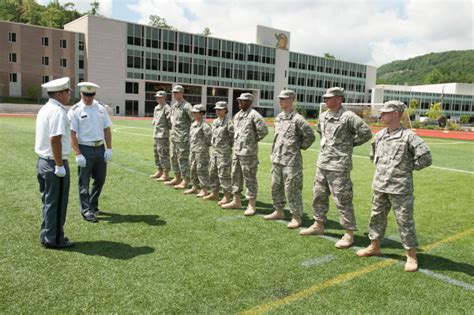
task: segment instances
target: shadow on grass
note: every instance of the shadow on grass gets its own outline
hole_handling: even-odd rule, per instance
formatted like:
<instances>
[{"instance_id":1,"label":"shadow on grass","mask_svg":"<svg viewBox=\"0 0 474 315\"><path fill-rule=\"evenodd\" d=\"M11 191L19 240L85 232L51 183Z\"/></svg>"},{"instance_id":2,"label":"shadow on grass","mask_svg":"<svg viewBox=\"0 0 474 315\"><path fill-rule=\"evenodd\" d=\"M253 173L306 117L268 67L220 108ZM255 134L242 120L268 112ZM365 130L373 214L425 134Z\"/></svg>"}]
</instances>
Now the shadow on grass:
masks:
<instances>
[{"instance_id":1,"label":"shadow on grass","mask_svg":"<svg viewBox=\"0 0 474 315\"><path fill-rule=\"evenodd\" d=\"M432 270L448 271L461 272L472 277L474 274L474 266L470 264L466 263L461 263L442 257L424 253L418 253L417 256L420 268ZM383 254L384 257L393 259L405 262L407 257L401 255L393 254Z\"/></svg>"},{"instance_id":2,"label":"shadow on grass","mask_svg":"<svg viewBox=\"0 0 474 315\"><path fill-rule=\"evenodd\" d=\"M152 226L158 226L165 225L167 221L160 220L158 215L139 215L125 214L121 214L106 212L101 212L101 215L98 216L99 221L104 221L112 224L123 223L145 223Z\"/></svg>"},{"instance_id":3,"label":"shadow on grass","mask_svg":"<svg viewBox=\"0 0 474 315\"><path fill-rule=\"evenodd\" d=\"M106 257L111 259L115 259L128 260L136 257L142 255L146 255L154 252L156 250L153 248L148 246L138 247L133 247L127 244L117 242L105 241L91 241L89 242L74 242L75 246L67 250L69 251L81 253L86 255L95 256L101 256Z\"/></svg>"}]
</instances>

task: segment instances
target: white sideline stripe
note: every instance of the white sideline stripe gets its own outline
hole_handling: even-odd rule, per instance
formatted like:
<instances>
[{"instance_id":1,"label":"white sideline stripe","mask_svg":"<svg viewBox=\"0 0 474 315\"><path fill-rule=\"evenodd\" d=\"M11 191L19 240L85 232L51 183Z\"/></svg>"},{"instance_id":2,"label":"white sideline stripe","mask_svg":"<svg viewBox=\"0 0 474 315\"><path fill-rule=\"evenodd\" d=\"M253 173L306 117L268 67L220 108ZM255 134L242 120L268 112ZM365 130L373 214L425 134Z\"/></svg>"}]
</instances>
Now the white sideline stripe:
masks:
<instances>
[{"instance_id":1,"label":"white sideline stripe","mask_svg":"<svg viewBox=\"0 0 474 315\"><path fill-rule=\"evenodd\" d=\"M447 168L435 166L431 166L428 168L435 168L437 169L449 171L456 172L464 173L469 174L474 174L474 172L472 171L468 171L456 169Z\"/></svg>"},{"instance_id":2,"label":"white sideline stripe","mask_svg":"<svg viewBox=\"0 0 474 315\"><path fill-rule=\"evenodd\" d=\"M118 167L135 174L148 177L149 175L135 170L124 166L114 162L110 161L109 160L108 164L111 164Z\"/></svg>"},{"instance_id":3,"label":"white sideline stripe","mask_svg":"<svg viewBox=\"0 0 474 315\"><path fill-rule=\"evenodd\" d=\"M426 269L419 268L418 271L428 276L439 280L447 283L461 287L468 290L474 291L474 285L458 280L449 277L442 274L436 273L430 270Z\"/></svg>"},{"instance_id":4,"label":"white sideline stripe","mask_svg":"<svg viewBox=\"0 0 474 315\"><path fill-rule=\"evenodd\" d=\"M336 256L334 255L328 255L324 256L318 257L304 261L302 264L303 267L310 267L315 265L319 265L336 259Z\"/></svg>"}]
</instances>

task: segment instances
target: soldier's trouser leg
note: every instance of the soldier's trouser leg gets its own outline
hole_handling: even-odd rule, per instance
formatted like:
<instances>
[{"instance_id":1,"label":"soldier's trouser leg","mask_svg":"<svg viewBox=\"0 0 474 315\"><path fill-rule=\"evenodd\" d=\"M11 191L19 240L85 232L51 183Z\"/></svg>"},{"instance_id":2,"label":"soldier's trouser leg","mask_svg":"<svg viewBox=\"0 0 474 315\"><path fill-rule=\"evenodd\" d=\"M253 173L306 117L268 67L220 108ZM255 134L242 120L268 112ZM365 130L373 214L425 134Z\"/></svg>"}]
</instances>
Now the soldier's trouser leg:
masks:
<instances>
[{"instance_id":1,"label":"soldier's trouser leg","mask_svg":"<svg viewBox=\"0 0 474 315\"><path fill-rule=\"evenodd\" d=\"M169 139L167 138L160 138L158 139L157 140L157 146L158 162L157 166L159 169L166 170L170 171L170 156Z\"/></svg>"},{"instance_id":2,"label":"soldier's trouser leg","mask_svg":"<svg viewBox=\"0 0 474 315\"><path fill-rule=\"evenodd\" d=\"M96 211L98 204L98 199L102 190L102 188L105 182L106 172L106 164L103 156L105 151L104 146L101 146L96 148L91 146L79 145L79 147L87 162L85 167L78 167L78 182L79 198L81 213L84 213L88 211ZM90 178L94 178L91 194L89 191Z\"/></svg>"},{"instance_id":3,"label":"soldier's trouser leg","mask_svg":"<svg viewBox=\"0 0 474 315\"><path fill-rule=\"evenodd\" d=\"M190 143L188 142L179 142L177 146L178 146L177 153L177 158L181 175L184 179L189 179L190 176L189 171L189 161L190 147Z\"/></svg>"},{"instance_id":4,"label":"soldier's trouser leg","mask_svg":"<svg viewBox=\"0 0 474 315\"><path fill-rule=\"evenodd\" d=\"M52 245L60 245L65 243L64 238L64 232L63 228L66 220L67 207L68 203L70 183L70 172L67 160L63 160L63 164L66 170L66 176L59 178L54 174L55 164L54 160L47 160L39 158L37 162L37 176L42 203L42 219L40 231L40 242Z\"/></svg>"},{"instance_id":5,"label":"soldier's trouser leg","mask_svg":"<svg viewBox=\"0 0 474 315\"><path fill-rule=\"evenodd\" d=\"M271 189L273 205L275 209L283 209L286 203L285 196L285 192L284 177L283 172L284 166L279 164L272 163L271 174Z\"/></svg>"},{"instance_id":6,"label":"soldier's trouser leg","mask_svg":"<svg viewBox=\"0 0 474 315\"><path fill-rule=\"evenodd\" d=\"M249 199L255 199L257 196L258 189L257 174L259 161L258 160L258 156L240 156L240 162L244 181L247 188L246 197Z\"/></svg>"},{"instance_id":7,"label":"soldier's trouser leg","mask_svg":"<svg viewBox=\"0 0 474 315\"><path fill-rule=\"evenodd\" d=\"M197 175L199 182L200 187L203 188L208 188L209 186L209 153L205 152L206 153L201 153L197 154Z\"/></svg>"},{"instance_id":8,"label":"soldier's trouser leg","mask_svg":"<svg viewBox=\"0 0 474 315\"><path fill-rule=\"evenodd\" d=\"M192 152L191 151L189 159L190 163L190 168L189 172L190 176L190 180L193 186L195 187L199 187L199 181L197 173L197 167L198 163L196 154Z\"/></svg>"},{"instance_id":9,"label":"soldier's trouser leg","mask_svg":"<svg viewBox=\"0 0 474 315\"><path fill-rule=\"evenodd\" d=\"M232 192L234 195L238 195L242 192L243 186L243 175L240 157L234 155L232 159L232 173L231 177L232 185Z\"/></svg>"},{"instance_id":10,"label":"soldier's trouser leg","mask_svg":"<svg viewBox=\"0 0 474 315\"><path fill-rule=\"evenodd\" d=\"M178 160L178 149L179 143L172 141L171 144L171 150L172 148L171 155L171 162L173 171L175 174L180 174L180 170Z\"/></svg>"},{"instance_id":11,"label":"soldier's trouser leg","mask_svg":"<svg viewBox=\"0 0 474 315\"><path fill-rule=\"evenodd\" d=\"M313 185L313 200L312 204L314 216L315 220L323 222L326 222L327 218L327 214L329 210L329 199L330 191L329 187L328 182L325 175L321 169L317 168L315 178Z\"/></svg>"},{"instance_id":12,"label":"soldier's trouser leg","mask_svg":"<svg viewBox=\"0 0 474 315\"><path fill-rule=\"evenodd\" d=\"M401 195L389 194L389 198L392 205L397 222L399 230L402 245L406 249L416 248L418 245L416 234L415 224L414 219L414 211L413 207L414 199L412 194L405 194Z\"/></svg>"},{"instance_id":13,"label":"soldier's trouser leg","mask_svg":"<svg viewBox=\"0 0 474 315\"><path fill-rule=\"evenodd\" d=\"M220 185L222 188L224 192L230 192L232 191L231 178L231 158L232 157L228 156L217 157L218 167L218 174Z\"/></svg>"},{"instance_id":14,"label":"soldier's trouser leg","mask_svg":"<svg viewBox=\"0 0 474 315\"><path fill-rule=\"evenodd\" d=\"M339 211L340 215L340 223L345 229L350 230L357 230L356 225L356 220L355 218L353 204L352 205L353 195L352 182L350 176L350 171L344 172L324 171L327 172L326 177L328 180L329 187L333 197L336 207Z\"/></svg>"},{"instance_id":15,"label":"soldier's trouser leg","mask_svg":"<svg viewBox=\"0 0 474 315\"><path fill-rule=\"evenodd\" d=\"M91 194L90 199L90 204L93 210L93 211L97 211L98 207L99 200L103 187L105 183L107 171L107 164L104 159L105 147L101 146L95 151L96 155L96 162L94 163L94 167L91 174L94 180L92 184Z\"/></svg>"},{"instance_id":16,"label":"soldier's trouser leg","mask_svg":"<svg viewBox=\"0 0 474 315\"><path fill-rule=\"evenodd\" d=\"M158 145L159 147L158 140L159 140L158 138L154 138L153 144L153 148L154 154L155 164L158 169L161 169L160 160L159 162Z\"/></svg>"},{"instance_id":17,"label":"soldier's trouser leg","mask_svg":"<svg viewBox=\"0 0 474 315\"><path fill-rule=\"evenodd\" d=\"M290 166L283 167L283 172L285 192L287 197L290 210L294 217L302 218L303 213L302 191L303 185L303 175L302 168L299 166L294 167Z\"/></svg>"},{"instance_id":18,"label":"soldier's trouser leg","mask_svg":"<svg viewBox=\"0 0 474 315\"><path fill-rule=\"evenodd\" d=\"M373 191L372 201L371 216L369 222L369 226L368 231L370 240L377 240L380 242L382 241L386 230L387 222L387 216L391 208L391 204L389 198L387 194L381 192Z\"/></svg>"},{"instance_id":19,"label":"soldier's trouser leg","mask_svg":"<svg viewBox=\"0 0 474 315\"><path fill-rule=\"evenodd\" d=\"M209 168L209 187L214 191L219 191L220 185L219 187L218 167L218 160L217 156L213 155L210 159Z\"/></svg>"}]
</instances>

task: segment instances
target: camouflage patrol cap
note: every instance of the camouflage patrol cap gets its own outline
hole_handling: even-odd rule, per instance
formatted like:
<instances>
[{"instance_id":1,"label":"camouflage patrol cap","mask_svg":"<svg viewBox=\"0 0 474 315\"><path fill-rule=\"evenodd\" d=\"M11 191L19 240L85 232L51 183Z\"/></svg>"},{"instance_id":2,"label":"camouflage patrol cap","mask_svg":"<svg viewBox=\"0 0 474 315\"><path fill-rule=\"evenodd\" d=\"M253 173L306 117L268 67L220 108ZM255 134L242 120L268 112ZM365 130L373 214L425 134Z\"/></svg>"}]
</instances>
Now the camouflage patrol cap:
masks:
<instances>
[{"instance_id":1,"label":"camouflage patrol cap","mask_svg":"<svg viewBox=\"0 0 474 315\"><path fill-rule=\"evenodd\" d=\"M157 91L155 95L155 97L164 97L166 96L166 92L164 91Z\"/></svg>"},{"instance_id":2,"label":"camouflage patrol cap","mask_svg":"<svg viewBox=\"0 0 474 315\"><path fill-rule=\"evenodd\" d=\"M331 87L333 88L329 88L323 96L323 98L329 98L337 96L344 96L344 89L340 87Z\"/></svg>"},{"instance_id":3,"label":"camouflage patrol cap","mask_svg":"<svg viewBox=\"0 0 474 315\"><path fill-rule=\"evenodd\" d=\"M294 91L290 90L282 90L278 96L278 98L284 99L289 98L295 99L296 94L295 93Z\"/></svg>"},{"instance_id":4,"label":"camouflage patrol cap","mask_svg":"<svg viewBox=\"0 0 474 315\"><path fill-rule=\"evenodd\" d=\"M195 105L194 105L191 111L196 113L199 112L206 112L206 109L204 105L202 104L197 104Z\"/></svg>"},{"instance_id":5,"label":"camouflage patrol cap","mask_svg":"<svg viewBox=\"0 0 474 315\"><path fill-rule=\"evenodd\" d=\"M398 111L399 112L403 112L405 108L405 104L404 103L400 101L392 100L393 101L388 101L384 103L383 107L378 111L382 112L386 112L385 113Z\"/></svg>"},{"instance_id":6,"label":"camouflage patrol cap","mask_svg":"<svg viewBox=\"0 0 474 315\"><path fill-rule=\"evenodd\" d=\"M216 110L217 109L227 109L227 102L223 101L218 101L220 102L217 102L214 109Z\"/></svg>"},{"instance_id":7,"label":"camouflage patrol cap","mask_svg":"<svg viewBox=\"0 0 474 315\"><path fill-rule=\"evenodd\" d=\"M172 93L182 93L184 92L184 88L180 85L175 85L174 87L173 85Z\"/></svg>"},{"instance_id":8,"label":"camouflage patrol cap","mask_svg":"<svg viewBox=\"0 0 474 315\"><path fill-rule=\"evenodd\" d=\"M243 93L236 99L239 100L246 100L253 101L254 97L253 98L253 94L249 93Z\"/></svg>"}]
</instances>

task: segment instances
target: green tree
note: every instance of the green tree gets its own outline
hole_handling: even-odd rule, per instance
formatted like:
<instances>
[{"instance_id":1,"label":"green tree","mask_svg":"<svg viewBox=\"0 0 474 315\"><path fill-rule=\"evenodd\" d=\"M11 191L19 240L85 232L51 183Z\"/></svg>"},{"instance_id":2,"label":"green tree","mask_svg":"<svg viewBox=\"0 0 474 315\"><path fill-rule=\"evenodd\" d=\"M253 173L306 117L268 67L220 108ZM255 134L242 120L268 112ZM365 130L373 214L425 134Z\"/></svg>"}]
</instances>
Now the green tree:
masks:
<instances>
[{"instance_id":1,"label":"green tree","mask_svg":"<svg viewBox=\"0 0 474 315\"><path fill-rule=\"evenodd\" d=\"M470 116L466 114L463 114L460 116L460 120L461 124L465 124L469 123L470 119Z\"/></svg>"},{"instance_id":2,"label":"green tree","mask_svg":"<svg viewBox=\"0 0 474 315\"><path fill-rule=\"evenodd\" d=\"M425 77L424 82L426 84L433 84L442 83L444 78L444 74L439 70L441 69L435 68Z\"/></svg>"},{"instance_id":3,"label":"green tree","mask_svg":"<svg viewBox=\"0 0 474 315\"><path fill-rule=\"evenodd\" d=\"M103 16L99 14L99 10L100 4L98 1L94 0L90 3L91 8L88 12L87 14L94 16Z\"/></svg>"},{"instance_id":4,"label":"green tree","mask_svg":"<svg viewBox=\"0 0 474 315\"><path fill-rule=\"evenodd\" d=\"M335 56L328 53L324 53L324 58L331 59L336 59Z\"/></svg>"},{"instance_id":5,"label":"green tree","mask_svg":"<svg viewBox=\"0 0 474 315\"><path fill-rule=\"evenodd\" d=\"M444 116L444 113L442 109L442 104L438 102L438 103L433 104L431 105L429 110L426 113L427 116L432 119L437 120L443 116Z\"/></svg>"},{"instance_id":6,"label":"green tree","mask_svg":"<svg viewBox=\"0 0 474 315\"><path fill-rule=\"evenodd\" d=\"M175 30L177 29L167 23L165 19L157 15L150 15L149 17L149 21L148 25L155 27L163 28L166 29Z\"/></svg>"},{"instance_id":7,"label":"green tree","mask_svg":"<svg viewBox=\"0 0 474 315\"><path fill-rule=\"evenodd\" d=\"M418 106L418 101L415 99L411 99L409 105L408 109L407 110L407 114L410 116L412 116L416 114Z\"/></svg>"},{"instance_id":8,"label":"green tree","mask_svg":"<svg viewBox=\"0 0 474 315\"><path fill-rule=\"evenodd\" d=\"M205 27L201 34L201 35L206 36L210 36L212 34L209 27Z\"/></svg>"}]
</instances>

